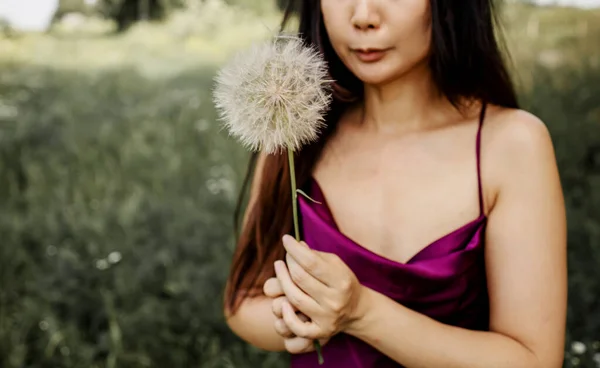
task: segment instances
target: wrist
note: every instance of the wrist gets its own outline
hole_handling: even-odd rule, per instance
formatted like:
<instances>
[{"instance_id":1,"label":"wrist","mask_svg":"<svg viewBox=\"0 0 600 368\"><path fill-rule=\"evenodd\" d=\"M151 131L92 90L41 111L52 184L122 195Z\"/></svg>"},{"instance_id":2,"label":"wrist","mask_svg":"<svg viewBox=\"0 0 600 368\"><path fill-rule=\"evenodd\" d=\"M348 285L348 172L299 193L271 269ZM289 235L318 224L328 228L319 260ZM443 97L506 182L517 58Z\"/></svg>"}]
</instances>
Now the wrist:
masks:
<instances>
[{"instance_id":1,"label":"wrist","mask_svg":"<svg viewBox=\"0 0 600 368\"><path fill-rule=\"evenodd\" d=\"M368 324L368 321L373 313L375 303L373 302L376 295L375 291L363 285L361 285L355 308L349 322L343 332L344 332L350 335L356 335L361 333Z\"/></svg>"}]
</instances>

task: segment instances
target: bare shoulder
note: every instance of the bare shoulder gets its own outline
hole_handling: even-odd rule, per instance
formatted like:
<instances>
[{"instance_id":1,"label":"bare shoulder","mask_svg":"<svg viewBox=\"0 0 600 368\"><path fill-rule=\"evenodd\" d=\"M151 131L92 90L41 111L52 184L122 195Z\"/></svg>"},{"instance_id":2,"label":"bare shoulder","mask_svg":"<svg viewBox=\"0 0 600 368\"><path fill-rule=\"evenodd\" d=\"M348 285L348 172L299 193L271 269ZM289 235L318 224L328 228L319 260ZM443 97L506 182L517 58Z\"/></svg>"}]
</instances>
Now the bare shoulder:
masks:
<instances>
[{"instance_id":1,"label":"bare shoulder","mask_svg":"<svg viewBox=\"0 0 600 368\"><path fill-rule=\"evenodd\" d=\"M516 157L524 158L522 155L543 157L549 153L553 153L552 139L546 125L541 119L529 112L519 109L512 109L495 106L491 106L485 124L487 148L494 154L498 154L498 159L510 159Z\"/></svg>"},{"instance_id":2,"label":"bare shoulder","mask_svg":"<svg viewBox=\"0 0 600 368\"><path fill-rule=\"evenodd\" d=\"M556 181L558 176L555 153L551 135L545 123L532 113L519 109L512 109L495 106L490 106L485 120L482 138L482 158L484 174L488 177L488 182L494 198L504 189L522 180L531 180L538 181L551 180Z\"/></svg>"}]
</instances>

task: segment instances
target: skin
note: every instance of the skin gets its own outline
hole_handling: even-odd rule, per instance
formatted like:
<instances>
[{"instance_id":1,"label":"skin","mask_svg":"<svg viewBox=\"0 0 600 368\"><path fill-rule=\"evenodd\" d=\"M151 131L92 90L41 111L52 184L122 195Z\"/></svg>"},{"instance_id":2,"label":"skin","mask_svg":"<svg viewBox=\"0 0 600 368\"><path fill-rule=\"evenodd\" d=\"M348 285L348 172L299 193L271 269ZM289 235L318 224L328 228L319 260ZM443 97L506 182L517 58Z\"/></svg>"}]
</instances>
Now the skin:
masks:
<instances>
[{"instance_id":1,"label":"skin","mask_svg":"<svg viewBox=\"0 0 600 368\"><path fill-rule=\"evenodd\" d=\"M485 214L488 218L485 239L485 257L490 303L490 332L473 331L443 324L407 308L383 295L361 285L352 271L334 254L317 252L287 236L283 239L287 264L279 260L274 266L277 277L267 280L263 288L264 296L247 301L236 315L228 314L228 323L237 334L251 343L268 350L286 350L292 353L312 351L312 339L320 339L325 345L330 337L341 332L356 336L406 367L531 367L549 368L562 366L567 300L566 229L564 201L551 139L545 126L538 118L524 111L489 106L482 134L481 165ZM365 102L349 110L339 121L339 128L327 145L313 173L323 191L340 231L366 248L398 262L405 262L429 243L479 216L474 148L479 108L475 102L461 114L436 93L426 64L430 33L428 0L322 0L323 18L334 48L342 60L365 84ZM362 63L350 49L363 47L390 48L384 58L376 63Z\"/></svg>"}]
</instances>

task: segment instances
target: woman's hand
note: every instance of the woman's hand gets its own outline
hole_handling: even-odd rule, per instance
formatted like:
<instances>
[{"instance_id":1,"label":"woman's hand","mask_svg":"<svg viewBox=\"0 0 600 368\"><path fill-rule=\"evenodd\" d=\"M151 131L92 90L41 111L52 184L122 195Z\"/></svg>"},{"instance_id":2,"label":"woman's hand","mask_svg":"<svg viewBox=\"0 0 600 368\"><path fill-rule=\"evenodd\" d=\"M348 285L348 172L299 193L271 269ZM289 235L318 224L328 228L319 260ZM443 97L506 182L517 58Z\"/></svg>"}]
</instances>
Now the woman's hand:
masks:
<instances>
[{"instance_id":1,"label":"woman's hand","mask_svg":"<svg viewBox=\"0 0 600 368\"><path fill-rule=\"evenodd\" d=\"M281 330L306 339L327 339L336 334L343 331L351 324L360 319L364 309L364 289L348 266L336 255L312 250L303 242L297 242L293 237L286 235L283 239L284 246L287 252L286 260L288 265L282 261L275 262L275 270L277 279L286 297L277 301L281 308L281 315L286 327L278 326ZM306 316L308 320L300 317L296 314L296 309Z\"/></svg>"},{"instance_id":2,"label":"woman's hand","mask_svg":"<svg viewBox=\"0 0 600 368\"><path fill-rule=\"evenodd\" d=\"M283 337L286 350L290 353L294 354L307 353L315 350L313 340L294 335L284 322L282 308L284 302L287 302L287 298L284 293L277 278L270 278L265 283L263 287L264 294L268 297L273 298L272 310L276 318L274 326L276 332ZM295 312L300 320L304 322L308 322L309 318L301 312ZM320 339L321 346L325 345L329 340L328 337L327 339Z\"/></svg>"}]
</instances>

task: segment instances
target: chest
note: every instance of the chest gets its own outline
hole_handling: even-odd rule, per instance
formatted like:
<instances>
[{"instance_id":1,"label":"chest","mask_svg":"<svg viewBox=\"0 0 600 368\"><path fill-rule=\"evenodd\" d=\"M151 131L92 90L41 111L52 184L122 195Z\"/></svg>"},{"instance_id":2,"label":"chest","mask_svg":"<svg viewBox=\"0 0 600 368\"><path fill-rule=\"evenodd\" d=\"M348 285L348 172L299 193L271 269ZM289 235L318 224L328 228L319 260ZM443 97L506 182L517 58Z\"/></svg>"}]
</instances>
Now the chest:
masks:
<instances>
[{"instance_id":1,"label":"chest","mask_svg":"<svg viewBox=\"0 0 600 368\"><path fill-rule=\"evenodd\" d=\"M404 263L433 242L476 218L479 214L477 162L474 136L459 131L454 133L422 135L406 138L385 140L360 137L336 137L324 152L314 171L314 177L340 232L367 249L394 261Z\"/></svg>"}]
</instances>

